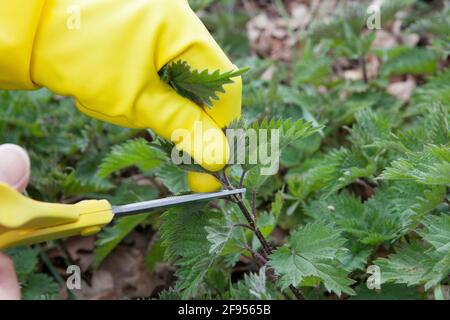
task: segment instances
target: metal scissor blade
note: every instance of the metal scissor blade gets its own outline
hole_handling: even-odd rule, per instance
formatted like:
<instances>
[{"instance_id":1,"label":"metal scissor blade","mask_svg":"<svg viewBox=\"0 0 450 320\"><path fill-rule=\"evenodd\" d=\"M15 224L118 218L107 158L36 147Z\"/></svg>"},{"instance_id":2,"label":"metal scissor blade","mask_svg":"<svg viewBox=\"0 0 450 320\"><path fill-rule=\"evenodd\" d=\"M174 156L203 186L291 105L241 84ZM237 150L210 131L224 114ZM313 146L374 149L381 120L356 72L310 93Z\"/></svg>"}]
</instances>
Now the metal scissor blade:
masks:
<instances>
[{"instance_id":1,"label":"metal scissor blade","mask_svg":"<svg viewBox=\"0 0 450 320\"><path fill-rule=\"evenodd\" d=\"M180 196L169 197L155 200L119 206L113 206L113 212L117 218L118 217L148 212L156 209L175 206L178 205L196 202L214 199L227 197L233 195L246 193L246 189L244 188L242 189L228 190L224 190L219 192L207 193L202 193Z\"/></svg>"}]
</instances>

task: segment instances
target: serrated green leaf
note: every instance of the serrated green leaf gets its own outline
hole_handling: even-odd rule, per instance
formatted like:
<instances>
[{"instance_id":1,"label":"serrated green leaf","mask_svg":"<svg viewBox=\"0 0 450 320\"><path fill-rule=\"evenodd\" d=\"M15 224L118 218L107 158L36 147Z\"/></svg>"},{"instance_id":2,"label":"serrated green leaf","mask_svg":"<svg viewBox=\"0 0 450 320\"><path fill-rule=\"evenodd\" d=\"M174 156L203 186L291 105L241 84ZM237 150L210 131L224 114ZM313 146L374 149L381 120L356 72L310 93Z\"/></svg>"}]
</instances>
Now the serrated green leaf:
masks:
<instances>
[{"instance_id":1,"label":"serrated green leaf","mask_svg":"<svg viewBox=\"0 0 450 320\"><path fill-rule=\"evenodd\" d=\"M166 164L158 169L155 174L164 184L171 192L175 194L182 193L190 191L187 181L187 176L185 171L178 167L172 164Z\"/></svg>"},{"instance_id":2,"label":"serrated green leaf","mask_svg":"<svg viewBox=\"0 0 450 320\"><path fill-rule=\"evenodd\" d=\"M231 299L236 300L274 300L274 295L268 283L266 275L266 267L262 267L258 273L245 274L243 279L236 284L232 286L230 291Z\"/></svg>"},{"instance_id":3,"label":"serrated green leaf","mask_svg":"<svg viewBox=\"0 0 450 320\"><path fill-rule=\"evenodd\" d=\"M409 152L406 157L392 162L390 167L389 167L383 172L382 177L389 180L412 180L421 183L431 185L441 185L446 186L450 185L450 147L443 145L439 146L429 145L425 147L424 151L418 152Z\"/></svg>"},{"instance_id":4,"label":"serrated green leaf","mask_svg":"<svg viewBox=\"0 0 450 320\"><path fill-rule=\"evenodd\" d=\"M396 75L413 74L417 75L424 74L434 74L437 72L438 64L438 56L432 51L427 49L417 48L404 48L398 55L391 59L386 62L382 67L382 74L388 76Z\"/></svg>"},{"instance_id":5,"label":"serrated green leaf","mask_svg":"<svg viewBox=\"0 0 450 320\"><path fill-rule=\"evenodd\" d=\"M417 225L418 220L437 207L444 200L445 188L432 188L413 183L395 183L378 188L374 196L364 203L360 199L345 191L327 198L314 201L306 206L306 213L319 221L328 221L336 224L346 232L365 244L376 245L400 237L408 232Z\"/></svg>"},{"instance_id":6,"label":"serrated green leaf","mask_svg":"<svg viewBox=\"0 0 450 320\"><path fill-rule=\"evenodd\" d=\"M22 286L22 298L26 300L46 300L54 298L58 292L59 288L57 284L53 279L48 276L44 274L31 274L27 279L26 283Z\"/></svg>"},{"instance_id":7,"label":"serrated green leaf","mask_svg":"<svg viewBox=\"0 0 450 320\"><path fill-rule=\"evenodd\" d=\"M182 291L182 299L186 299L198 293L203 284L203 280L209 270L219 256L226 245L228 240L233 234L233 229L223 224L211 223L214 218L218 218L217 213L202 210L200 206L190 206L189 208L182 207L169 210L163 217L163 223L160 230L163 245L167 247L166 252L166 257L172 262L176 263L178 268L176 273L177 279L176 289Z\"/></svg>"},{"instance_id":8,"label":"serrated green leaf","mask_svg":"<svg viewBox=\"0 0 450 320\"><path fill-rule=\"evenodd\" d=\"M115 172L128 167L136 166L141 170L145 172L155 168L162 164L164 158L161 153L150 145L144 139L140 138L138 139L131 140L121 145L114 146L109 154L104 158L102 163L98 172L98 176L104 178Z\"/></svg>"},{"instance_id":9,"label":"serrated green leaf","mask_svg":"<svg viewBox=\"0 0 450 320\"><path fill-rule=\"evenodd\" d=\"M418 231L419 235L421 235L423 239L429 243L434 247L437 252L446 254L450 252L450 215L446 215L436 216L431 216L427 218L422 222L425 228Z\"/></svg>"},{"instance_id":10,"label":"serrated green leaf","mask_svg":"<svg viewBox=\"0 0 450 320\"><path fill-rule=\"evenodd\" d=\"M400 248L395 255L391 255L388 259L382 258L376 260L375 263L380 267L381 273L381 279L382 283L388 282L392 282L400 284L405 284L409 286L413 285L417 285L425 282L426 276L432 267L431 257L426 252L430 247L424 243L414 242Z\"/></svg>"},{"instance_id":11,"label":"serrated green leaf","mask_svg":"<svg viewBox=\"0 0 450 320\"><path fill-rule=\"evenodd\" d=\"M340 231L332 226L322 223L312 223L300 228L292 234L289 240L289 244L278 249L270 256L270 264L280 278L279 281L282 287L286 288L290 285L296 286L300 284L304 281L309 282L311 278L315 278L322 282L327 290L332 291L340 296L342 292L353 294L354 292L349 286L354 282L346 277L347 271L344 270L337 258L339 253L346 248L344 246L345 240L340 235Z\"/></svg>"},{"instance_id":12,"label":"serrated green leaf","mask_svg":"<svg viewBox=\"0 0 450 320\"><path fill-rule=\"evenodd\" d=\"M14 263L16 272L20 280L26 279L26 277L30 274L36 269L38 262L38 251L34 249L28 248L16 248L7 250L7 255L11 257Z\"/></svg>"},{"instance_id":13,"label":"serrated green leaf","mask_svg":"<svg viewBox=\"0 0 450 320\"><path fill-rule=\"evenodd\" d=\"M236 71L228 71L223 73L219 70L212 72L206 70L200 71L196 70L192 70L190 65L185 61L180 60L169 64L160 71L160 75L163 81L164 81L170 85L181 95L202 106L213 107L213 100L219 100L218 93L225 93L224 86L235 82L231 79L241 76L248 71L248 68L241 69Z\"/></svg>"},{"instance_id":14,"label":"serrated green leaf","mask_svg":"<svg viewBox=\"0 0 450 320\"><path fill-rule=\"evenodd\" d=\"M423 221L424 228L418 231L419 233L427 243L416 241L404 246L400 247L395 254L388 257L388 259L377 259L376 264L380 267L382 274L382 282L388 282L403 283L409 285L425 285L425 289L427 290L437 285L450 274L450 249L449 245L450 233L450 220L448 214L438 216L430 216Z\"/></svg>"}]
</instances>

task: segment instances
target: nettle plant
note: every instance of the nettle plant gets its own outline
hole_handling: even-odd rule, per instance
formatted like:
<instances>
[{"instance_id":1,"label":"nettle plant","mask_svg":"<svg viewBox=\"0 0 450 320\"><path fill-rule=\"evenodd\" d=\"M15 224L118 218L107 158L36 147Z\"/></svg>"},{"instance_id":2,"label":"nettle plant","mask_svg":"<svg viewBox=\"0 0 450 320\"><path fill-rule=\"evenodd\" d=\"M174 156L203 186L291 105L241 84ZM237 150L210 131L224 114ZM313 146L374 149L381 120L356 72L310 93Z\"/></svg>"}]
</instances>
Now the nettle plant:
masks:
<instances>
[{"instance_id":1,"label":"nettle plant","mask_svg":"<svg viewBox=\"0 0 450 320\"><path fill-rule=\"evenodd\" d=\"M99 172L99 177L107 177L112 173L132 165L139 167L144 172L152 171L173 194L180 194L188 191L185 172L192 171L212 174L220 181L224 189L247 188L247 196L234 196L229 199L198 206L182 207L169 210L162 215L159 240L154 246L165 248L165 257L177 266L177 283L170 294L185 298L213 295L211 284L225 287L230 284L229 290L222 290L221 295L231 295L235 297L246 292L249 298L252 294L250 288L247 293L244 289L256 281L260 288L255 288L257 297L273 297L282 294L287 287L294 296L300 299L302 295L292 282L278 280L279 276L270 265L269 261L274 251L267 238L275 228L282 204L282 196L279 192L273 205L258 213L257 192L264 184L268 177L262 174L265 163L248 161L255 154L260 154L260 148L268 148L271 144L271 130L277 130L277 145L280 150L271 150L276 154L293 142L311 135L322 128L301 120L296 121L268 119L248 124L242 119L231 124L228 129L237 129L241 133L237 137L235 155L242 152L239 148L246 150L243 163L238 165L227 165L221 172L207 172L192 160L189 164L174 165L170 158L175 147L171 142L158 138L149 143L143 139L136 139L114 148L104 160ZM224 85L232 83L232 79L247 72L247 68L223 73L193 70L185 61L177 61L163 68L160 73L161 78L173 87L178 93L202 106L212 108L212 99L219 99L218 92L224 93ZM123 219L100 239L97 251L97 264L134 228L149 217L145 215ZM243 258L253 259L260 272L245 277L244 282L238 284L236 288L229 283L225 271L234 267ZM256 133L257 140L252 143L246 138L250 130ZM213 283L211 277L223 277L219 283ZM261 139L259 132L268 133L267 139ZM272 282L266 285L266 276Z\"/></svg>"},{"instance_id":2,"label":"nettle plant","mask_svg":"<svg viewBox=\"0 0 450 320\"><path fill-rule=\"evenodd\" d=\"M261 175L263 164L252 164L232 165L215 174L225 189L246 186L247 195L199 205L123 218L101 233L97 242L94 267L98 267L134 228L152 235L146 258L147 269L154 272L156 263L168 261L176 267L176 280L172 288L161 293L159 298L228 299L336 299L401 299L446 298L450 272L450 174L449 93L450 73L448 69L450 16L448 6L436 11L428 2L407 0L385 1L380 11L382 27L388 31L398 11L403 11L402 33L415 32L423 39L419 45L398 45L382 50L373 48L374 34L365 27L367 12L362 1L351 8L344 7L329 19L315 19L301 40L301 58L285 63L251 55L247 36L241 32L249 18L245 10L233 10L235 1L216 1L211 11L206 7L212 0L191 0L196 9L207 8L206 21L223 48L228 48L238 65L250 65L252 70L245 75L243 110L246 119L229 125L246 133L267 129L280 129L281 166L278 173L271 176ZM173 143L157 138L153 133L124 129L90 119L73 109L71 100L55 97L45 89L34 92L0 92L0 128L4 141L20 144L30 152L33 165L32 181L27 191L31 197L44 201L73 203L86 198L108 198L114 205L188 193L186 171L204 171L199 165L175 165L170 159ZM58 264L47 253L66 244L63 240L28 248L8 250L16 264L24 299L54 298L59 288L66 288ZM161 77L182 95L207 108L227 83L244 70L225 73L193 70L182 60L161 70ZM387 92L391 83L412 78L417 85L408 101L400 101ZM345 70L361 70L361 79L350 80L345 77ZM374 58L381 64L377 74L367 70ZM276 71L271 79L261 76L273 67ZM267 147L258 142L252 151ZM73 263L68 259L62 269ZM290 118L310 121L285 120Z\"/></svg>"},{"instance_id":3,"label":"nettle plant","mask_svg":"<svg viewBox=\"0 0 450 320\"><path fill-rule=\"evenodd\" d=\"M261 164L228 165L223 171L211 173L222 183L224 189L247 188L247 194L196 206L174 208L164 212L155 223L154 214L125 218L101 235L96 254L96 265L100 263L127 234L137 226L151 219L159 234L150 247L147 259L149 266L165 259L176 266L176 285L159 296L164 299L179 298L287 299L319 298L326 294L334 294L341 297L365 296L366 266L375 270L375 282L393 292L403 289L401 285L422 286L427 290L433 288L437 297L441 291L440 283L446 283L450 269L450 223L448 193L450 182L450 134L447 107L436 103L427 115L416 120L411 128L397 130L392 127L388 118L367 108L357 112L355 125L350 130L348 139L350 146L332 150L324 156L307 164L301 174L266 176L261 174ZM156 137L151 143L141 138L115 147L103 162L98 176L104 177L132 165L158 178L173 195L188 192L185 171L206 172L198 165L174 165L170 159L174 144ZM162 78L181 94L203 105L208 105L233 77L243 74L245 70L225 73L192 70L187 63L180 61L167 66L161 73ZM280 150L309 137L321 134L323 127L313 122L266 119L247 124L243 119L231 124L230 128L246 130L277 129L280 133ZM299 207L304 208L301 219L286 239L276 235ZM382 258L382 251L393 247L392 254ZM361 193L351 190L359 185L366 191ZM244 275L236 272L240 265L245 265ZM258 140L255 149L263 147Z\"/></svg>"}]
</instances>

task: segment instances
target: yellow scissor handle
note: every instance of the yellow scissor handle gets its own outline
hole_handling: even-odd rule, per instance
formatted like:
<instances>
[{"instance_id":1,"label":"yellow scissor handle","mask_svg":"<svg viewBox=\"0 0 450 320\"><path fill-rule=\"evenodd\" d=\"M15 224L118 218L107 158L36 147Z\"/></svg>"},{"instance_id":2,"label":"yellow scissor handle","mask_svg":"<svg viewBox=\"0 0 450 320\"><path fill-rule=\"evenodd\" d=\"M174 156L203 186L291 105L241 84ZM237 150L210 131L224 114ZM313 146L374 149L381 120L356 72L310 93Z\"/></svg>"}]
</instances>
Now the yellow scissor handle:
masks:
<instances>
[{"instance_id":1,"label":"yellow scissor handle","mask_svg":"<svg viewBox=\"0 0 450 320\"><path fill-rule=\"evenodd\" d=\"M35 201L22 195L7 185L0 183L0 249L16 246L32 244L77 235L86 235L95 233L101 230L102 227L110 223L113 218L113 214L111 206L107 200L93 200L83 201L74 205L58 204L53 204Z\"/></svg>"}]
</instances>

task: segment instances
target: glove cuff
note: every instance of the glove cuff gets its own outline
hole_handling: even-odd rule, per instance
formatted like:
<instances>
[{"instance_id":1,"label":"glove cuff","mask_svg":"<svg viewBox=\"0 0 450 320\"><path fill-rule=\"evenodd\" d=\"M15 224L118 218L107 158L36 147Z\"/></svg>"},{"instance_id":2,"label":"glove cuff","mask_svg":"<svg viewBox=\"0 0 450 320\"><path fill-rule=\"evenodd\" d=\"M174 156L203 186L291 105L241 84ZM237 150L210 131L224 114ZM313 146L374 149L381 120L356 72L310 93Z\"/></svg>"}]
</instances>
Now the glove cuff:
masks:
<instances>
[{"instance_id":1,"label":"glove cuff","mask_svg":"<svg viewBox=\"0 0 450 320\"><path fill-rule=\"evenodd\" d=\"M30 74L30 70L31 60L35 36L37 31L41 15L44 8L45 0L0 0L0 88L9 90L28 89L35 89L39 87L33 83Z\"/></svg>"}]
</instances>

